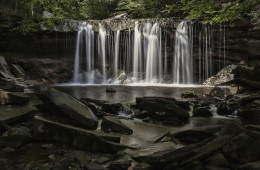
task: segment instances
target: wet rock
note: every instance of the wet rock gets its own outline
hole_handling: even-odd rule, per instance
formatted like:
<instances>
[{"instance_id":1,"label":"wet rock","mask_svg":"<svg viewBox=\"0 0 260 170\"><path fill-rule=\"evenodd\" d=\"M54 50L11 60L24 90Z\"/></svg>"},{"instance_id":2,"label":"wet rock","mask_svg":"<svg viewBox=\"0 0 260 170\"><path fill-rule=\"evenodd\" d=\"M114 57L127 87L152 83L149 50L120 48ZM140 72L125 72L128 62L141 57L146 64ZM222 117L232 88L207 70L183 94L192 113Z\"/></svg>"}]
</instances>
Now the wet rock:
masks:
<instances>
[{"instance_id":1,"label":"wet rock","mask_svg":"<svg viewBox=\"0 0 260 170\"><path fill-rule=\"evenodd\" d=\"M8 153L14 152L15 150L16 149L9 147L7 147L3 149L3 152Z\"/></svg>"},{"instance_id":2,"label":"wet rock","mask_svg":"<svg viewBox=\"0 0 260 170\"><path fill-rule=\"evenodd\" d=\"M114 115L106 112L104 112L100 110L98 110L96 114L98 116L96 117L103 118L105 116L112 116Z\"/></svg>"},{"instance_id":3,"label":"wet rock","mask_svg":"<svg viewBox=\"0 0 260 170\"><path fill-rule=\"evenodd\" d=\"M260 132L260 125L248 125L244 126L244 128L248 130Z\"/></svg>"},{"instance_id":4,"label":"wet rock","mask_svg":"<svg viewBox=\"0 0 260 170\"><path fill-rule=\"evenodd\" d=\"M215 87L209 92L209 96L213 97L217 97L222 98L232 95L232 94L228 88L225 88Z\"/></svg>"},{"instance_id":5,"label":"wet rock","mask_svg":"<svg viewBox=\"0 0 260 170\"><path fill-rule=\"evenodd\" d=\"M25 90L23 89L27 87L27 86L24 82L13 79L0 78L0 89L7 90L5 91L18 92L22 92Z\"/></svg>"},{"instance_id":6,"label":"wet rock","mask_svg":"<svg viewBox=\"0 0 260 170\"><path fill-rule=\"evenodd\" d=\"M175 103L176 105L185 110L188 111L190 110L190 107L191 103L187 100L176 100Z\"/></svg>"},{"instance_id":7,"label":"wet rock","mask_svg":"<svg viewBox=\"0 0 260 170\"><path fill-rule=\"evenodd\" d=\"M257 162L253 162L245 164L239 167L239 170L259 170L260 168L260 161L255 161Z\"/></svg>"},{"instance_id":8,"label":"wet rock","mask_svg":"<svg viewBox=\"0 0 260 170\"><path fill-rule=\"evenodd\" d=\"M199 131L201 130L195 130L191 129L189 130L178 132L172 135L173 137L178 139L182 142L187 143L196 143L201 142L206 139L214 137L215 136L211 133L203 130Z\"/></svg>"},{"instance_id":9,"label":"wet rock","mask_svg":"<svg viewBox=\"0 0 260 170\"><path fill-rule=\"evenodd\" d=\"M29 96L25 95L24 93L20 93L16 92L17 93L12 92L8 92L3 90L0 90L0 104L4 105L19 104L25 104L29 102Z\"/></svg>"},{"instance_id":10,"label":"wet rock","mask_svg":"<svg viewBox=\"0 0 260 170\"><path fill-rule=\"evenodd\" d=\"M125 159L124 158L111 162L108 166L108 168L112 170L124 170L128 169L131 165L132 161L131 159Z\"/></svg>"},{"instance_id":11,"label":"wet rock","mask_svg":"<svg viewBox=\"0 0 260 170\"><path fill-rule=\"evenodd\" d=\"M117 133L127 134L129 135L133 133L134 132L119 120L113 117L109 116L104 116L106 117L103 117L101 125L101 129L104 131L111 131Z\"/></svg>"},{"instance_id":12,"label":"wet rock","mask_svg":"<svg viewBox=\"0 0 260 170\"><path fill-rule=\"evenodd\" d=\"M87 102L84 100L80 100L80 101L90 108L93 113L96 114L98 112L99 108L99 106L94 103L88 102Z\"/></svg>"},{"instance_id":13,"label":"wet rock","mask_svg":"<svg viewBox=\"0 0 260 170\"><path fill-rule=\"evenodd\" d=\"M221 168L219 169L223 168L230 167L230 164L226 159L222 153L217 153L215 154L209 158L208 162L207 167L210 166L208 167L212 167Z\"/></svg>"},{"instance_id":14,"label":"wet rock","mask_svg":"<svg viewBox=\"0 0 260 170\"><path fill-rule=\"evenodd\" d=\"M0 71L11 76L13 75L11 74L7 63L4 57L0 56Z\"/></svg>"},{"instance_id":15,"label":"wet rock","mask_svg":"<svg viewBox=\"0 0 260 170\"><path fill-rule=\"evenodd\" d=\"M32 139L31 134L27 131L21 128L10 128L6 133L1 136L0 137L0 146L10 147L15 148L17 148L23 145L24 144L28 143Z\"/></svg>"},{"instance_id":16,"label":"wet rock","mask_svg":"<svg viewBox=\"0 0 260 170\"><path fill-rule=\"evenodd\" d=\"M0 122L9 123L20 122L18 121L25 120L26 118L30 118L30 116L38 112L38 109L31 103L29 103L25 105L21 105L5 106L0 106Z\"/></svg>"},{"instance_id":17,"label":"wet rock","mask_svg":"<svg viewBox=\"0 0 260 170\"><path fill-rule=\"evenodd\" d=\"M147 111L137 111L137 113L136 111L132 117L133 117L133 118L144 119L150 116L149 112Z\"/></svg>"},{"instance_id":18,"label":"wet rock","mask_svg":"<svg viewBox=\"0 0 260 170\"><path fill-rule=\"evenodd\" d=\"M231 99L230 100L219 102L221 103L217 104L217 113L220 115L231 115L238 109L240 109L240 106L235 100Z\"/></svg>"},{"instance_id":19,"label":"wet rock","mask_svg":"<svg viewBox=\"0 0 260 170\"><path fill-rule=\"evenodd\" d=\"M194 98L198 97L196 93L195 95L195 92L183 92L181 95L181 97L186 98Z\"/></svg>"},{"instance_id":20,"label":"wet rock","mask_svg":"<svg viewBox=\"0 0 260 170\"><path fill-rule=\"evenodd\" d=\"M108 102L103 100L98 100L87 98L81 98L80 101L82 101L84 103L93 103L99 106L101 106L106 103Z\"/></svg>"},{"instance_id":21,"label":"wet rock","mask_svg":"<svg viewBox=\"0 0 260 170\"><path fill-rule=\"evenodd\" d=\"M140 110L144 110L149 112L150 113L150 117L160 121L171 121L182 124L187 122L189 118L189 113L175 104L174 102L175 100L173 99L169 100L162 98L136 98L136 102L137 106Z\"/></svg>"},{"instance_id":22,"label":"wet rock","mask_svg":"<svg viewBox=\"0 0 260 170\"><path fill-rule=\"evenodd\" d=\"M126 75L123 71L123 73L121 73L117 79L118 80L120 84L124 84L124 83L127 79L127 73Z\"/></svg>"},{"instance_id":23,"label":"wet rock","mask_svg":"<svg viewBox=\"0 0 260 170\"><path fill-rule=\"evenodd\" d=\"M134 170L152 170L152 166L148 164L144 163L137 163L133 165L132 168Z\"/></svg>"},{"instance_id":24,"label":"wet rock","mask_svg":"<svg viewBox=\"0 0 260 170\"><path fill-rule=\"evenodd\" d=\"M37 117L36 115L35 120L33 127L33 135L38 138L49 140L51 140L65 144L73 148L77 149L81 149L86 151L95 152L114 153L122 149L128 148L126 146L115 143L110 142L105 140L113 140L118 137L109 136L99 132L95 131L86 130L63 124L51 121L38 116Z\"/></svg>"},{"instance_id":25,"label":"wet rock","mask_svg":"<svg viewBox=\"0 0 260 170\"><path fill-rule=\"evenodd\" d=\"M196 108L193 112L193 116L196 117L211 117L214 115L206 108Z\"/></svg>"},{"instance_id":26,"label":"wet rock","mask_svg":"<svg viewBox=\"0 0 260 170\"><path fill-rule=\"evenodd\" d=\"M16 77L21 78L25 78L25 72L22 67L18 66L20 65L12 64L11 71Z\"/></svg>"},{"instance_id":27,"label":"wet rock","mask_svg":"<svg viewBox=\"0 0 260 170\"><path fill-rule=\"evenodd\" d=\"M67 94L54 89L55 88L45 87L40 87L40 89L37 95L44 103L51 112L54 113L56 112L64 114L75 120L81 124L83 126L91 129L95 129L97 126L98 121L97 118L88 107L76 99L71 96Z\"/></svg>"},{"instance_id":28,"label":"wet rock","mask_svg":"<svg viewBox=\"0 0 260 170\"><path fill-rule=\"evenodd\" d=\"M111 104L105 103L104 105L103 103L101 110L104 112L110 113L116 115L117 115L119 111L123 108L123 105L121 103L117 103Z\"/></svg>"},{"instance_id":29,"label":"wet rock","mask_svg":"<svg viewBox=\"0 0 260 170\"><path fill-rule=\"evenodd\" d=\"M230 65L224 68L218 73L214 76L208 78L203 84L206 85L210 85L212 86L222 84L229 81L233 80L234 78L233 70L237 68L237 65Z\"/></svg>"},{"instance_id":30,"label":"wet rock","mask_svg":"<svg viewBox=\"0 0 260 170\"><path fill-rule=\"evenodd\" d=\"M115 93L116 91L116 90L110 87L108 87L107 89L106 87L106 92L109 93Z\"/></svg>"}]
</instances>

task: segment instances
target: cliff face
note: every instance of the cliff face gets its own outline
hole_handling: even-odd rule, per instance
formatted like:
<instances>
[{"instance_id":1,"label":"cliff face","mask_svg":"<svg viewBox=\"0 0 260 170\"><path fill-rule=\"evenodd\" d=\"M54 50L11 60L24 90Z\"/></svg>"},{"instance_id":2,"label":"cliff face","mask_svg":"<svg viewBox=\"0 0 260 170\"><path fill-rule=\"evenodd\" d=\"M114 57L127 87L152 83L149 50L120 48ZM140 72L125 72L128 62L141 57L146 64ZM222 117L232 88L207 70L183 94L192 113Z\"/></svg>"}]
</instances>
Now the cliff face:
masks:
<instances>
[{"instance_id":1,"label":"cliff face","mask_svg":"<svg viewBox=\"0 0 260 170\"><path fill-rule=\"evenodd\" d=\"M15 16L7 16L0 15L0 54L8 58L6 60L12 60L16 62L21 63L37 78L35 71L36 68L32 69L30 66L26 66L26 62L22 62L24 59L30 65L29 61L33 63L39 59L45 64L39 64L38 67L43 67L40 75L52 82L64 82L69 81L72 77L75 51L76 33L80 28L82 21L66 20L60 25L52 27L41 26L39 31L26 36L11 31L19 19ZM260 28L258 19L252 20L247 19L234 23L233 27L218 25L210 26L212 34L212 39L215 45L212 50L212 54L216 65L224 58L226 59L225 65L234 64L239 64L243 59L243 63L250 65L259 65L260 57ZM88 20L86 22L92 25L96 37L99 28L99 24L103 24L108 29L112 31L120 30L124 31L133 30L136 22L138 21L139 27L143 27L144 23L149 22L158 22L162 27L162 29L170 35L170 42L174 44L175 32L177 26L180 22L180 20L175 18L161 19L156 18L152 19L139 19L137 20L128 18L127 15L122 15L104 20ZM198 41L199 32L204 32L205 24L197 23L194 28L194 41ZM194 43L194 65L198 65L197 62L201 59L199 55L199 43ZM54 74L51 74L50 67L59 68L54 70ZM173 56L173 51L169 51L169 56ZM54 60L51 62L43 62L49 59ZM60 73L62 72L67 72L66 75ZM43 72L44 68L49 71ZM58 76L55 79L53 75ZM61 64L61 62L65 63L67 64Z\"/></svg>"}]
</instances>

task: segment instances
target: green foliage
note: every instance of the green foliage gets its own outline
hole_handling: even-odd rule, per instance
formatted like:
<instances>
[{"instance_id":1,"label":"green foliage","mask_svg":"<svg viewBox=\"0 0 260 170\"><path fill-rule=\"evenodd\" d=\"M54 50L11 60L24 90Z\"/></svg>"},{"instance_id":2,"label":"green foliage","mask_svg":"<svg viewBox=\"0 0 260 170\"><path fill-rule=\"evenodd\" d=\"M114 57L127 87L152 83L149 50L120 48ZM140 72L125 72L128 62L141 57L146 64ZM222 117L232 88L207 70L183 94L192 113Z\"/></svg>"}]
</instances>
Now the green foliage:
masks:
<instances>
[{"instance_id":1,"label":"green foliage","mask_svg":"<svg viewBox=\"0 0 260 170\"><path fill-rule=\"evenodd\" d=\"M164 17L175 17L200 20L206 21L212 24L217 23L230 22L247 16L249 12L259 7L259 0L1 0L0 5L1 16L8 12L11 15L16 15L22 18L15 30L23 33L34 32L39 24L44 24L50 26L52 26L58 23L64 19L75 19L79 20L88 19L104 19L119 14L128 13L130 17L135 18ZM44 10L51 14L47 19L42 18Z\"/></svg>"}]
</instances>

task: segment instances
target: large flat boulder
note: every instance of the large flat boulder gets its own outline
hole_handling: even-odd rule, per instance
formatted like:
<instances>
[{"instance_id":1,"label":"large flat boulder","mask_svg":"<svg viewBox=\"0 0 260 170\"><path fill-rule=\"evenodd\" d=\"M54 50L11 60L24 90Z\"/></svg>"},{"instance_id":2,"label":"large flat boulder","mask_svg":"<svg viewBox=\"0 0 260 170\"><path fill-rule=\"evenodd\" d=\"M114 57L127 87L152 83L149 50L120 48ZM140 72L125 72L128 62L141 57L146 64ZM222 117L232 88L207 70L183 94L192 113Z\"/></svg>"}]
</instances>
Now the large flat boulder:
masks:
<instances>
[{"instance_id":1,"label":"large flat boulder","mask_svg":"<svg viewBox=\"0 0 260 170\"><path fill-rule=\"evenodd\" d=\"M0 90L0 104L2 105L19 104L25 104L29 102L29 96L25 95L24 93L18 92L9 92L2 90Z\"/></svg>"},{"instance_id":2,"label":"large flat boulder","mask_svg":"<svg viewBox=\"0 0 260 170\"><path fill-rule=\"evenodd\" d=\"M21 105L14 105L4 106L0 106L0 122L6 123L10 123L17 122L17 121L22 120L38 112L38 109L31 103L27 103L29 104Z\"/></svg>"},{"instance_id":3,"label":"large flat boulder","mask_svg":"<svg viewBox=\"0 0 260 170\"><path fill-rule=\"evenodd\" d=\"M104 116L101 125L101 129L104 131L111 131L117 133L127 134L129 135L133 133L133 131L119 120L114 117L108 116Z\"/></svg>"},{"instance_id":4,"label":"large flat boulder","mask_svg":"<svg viewBox=\"0 0 260 170\"><path fill-rule=\"evenodd\" d=\"M127 147L127 146L107 141L104 138L104 134L97 131L94 131L82 129L52 121L46 119L35 115L35 119L33 127L33 136L43 139L56 141L70 146L71 147L76 149L80 149L91 152L95 152L114 153L122 149L128 148Z\"/></svg>"},{"instance_id":5,"label":"large flat boulder","mask_svg":"<svg viewBox=\"0 0 260 170\"><path fill-rule=\"evenodd\" d=\"M61 113L66 115L72 119L75 120L83 126L90 129L96 129L98 122L97 118L92 112L89 107L88 107L73 97L67 94L50 87L40 87L38 93L37 91L37 95L44 103L44 104L47 108L49 110L54 113L56 112Z\"/></svg>"}]
</instances>

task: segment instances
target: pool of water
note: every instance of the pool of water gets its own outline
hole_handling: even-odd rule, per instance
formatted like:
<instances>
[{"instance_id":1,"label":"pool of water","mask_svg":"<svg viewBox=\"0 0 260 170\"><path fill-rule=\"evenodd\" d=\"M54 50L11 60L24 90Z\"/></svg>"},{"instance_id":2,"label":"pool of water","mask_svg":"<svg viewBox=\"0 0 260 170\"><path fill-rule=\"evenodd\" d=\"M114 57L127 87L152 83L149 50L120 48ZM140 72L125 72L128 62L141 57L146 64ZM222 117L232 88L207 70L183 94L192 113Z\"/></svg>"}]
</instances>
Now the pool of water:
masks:
<instances>
[{"instance_id":1,"label":"pool of water","mask_svg":"<svg viewBox=\"0 0 260 170\"><path fill-rule=\"evenodd\" d=\"M199 95L207 94L215 87L207 86L184 85L172 86L174 85L150 85L148 86L144 84L130 85L75 85L77 84L72 85L68 85L62 84L64 85L59 85L53 86L57 89L67 93L77 98L90 98L100 100L105 100L111 102L130 103L135 102L135 97L165 97L180 98L182 93L187 91L194 92ZM107 87L111 87L116 90L116 93L107 93L106 90ZM228 88L234 93L236 89L231 87Z\"/></svg>"}]
</instances>

